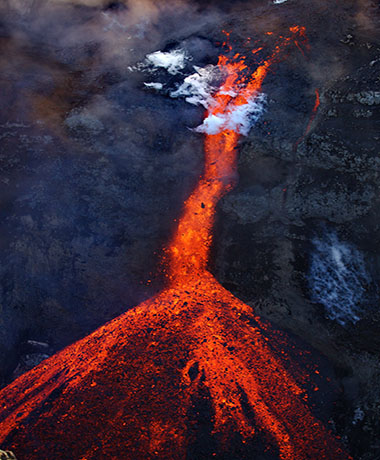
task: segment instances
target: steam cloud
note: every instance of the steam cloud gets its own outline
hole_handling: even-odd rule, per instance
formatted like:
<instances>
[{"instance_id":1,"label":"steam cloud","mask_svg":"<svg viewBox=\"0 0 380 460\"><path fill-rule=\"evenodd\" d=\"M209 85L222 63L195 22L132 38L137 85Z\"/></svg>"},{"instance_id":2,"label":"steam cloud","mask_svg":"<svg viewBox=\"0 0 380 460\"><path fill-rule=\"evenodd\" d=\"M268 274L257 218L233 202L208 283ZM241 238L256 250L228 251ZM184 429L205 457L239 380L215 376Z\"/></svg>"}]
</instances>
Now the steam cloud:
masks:
<instances>
[{"instance_id":1,"label":"steam cloud","mask_svg":"<svg viewBox=\"0 0 380 460\"><path fill-rule=\"evenodd\" d=\"M366 297L366 288L372 281L367 271L362 253L351 244L339 240L337 234L332 231L327 231L322 238L313 238L314 250L311 257L309 280L313 301L323 305L329 318L336 321L342 325L349 323L356 323L361 317L363 313L362 305Z\"/></svg>"},{"instance_id":2,"label":"steam cloud","mask_svg":"<svg viewBox=\"0 0 380 460\"><path fill-rule=\"evenodd\" d=\"M197 132L201 132L209 134L216 134L226 129L233 130L241 134L246 136L253 124L257 121L264 110L265 94L259 94L252 98L247 104L236 106L233 105L227 112L221 115L209 115L200 126L195 129Z\"/></svg>"},{"instance_id":3,"label":"steam cloud","mask_svg":"<svg viewBox=\"0 0 380 460\"><path fill-rule=\"evenodd\" d=\"M184 97L187 102L194 105L201 105L208 109L212 96L212 95L217 89L216 80L219 76L219 70L217 66L210 65L202 68L194 66L195 73L190 75L185 78L183 83L175 90L170 92L170 96L174 98L180 97Z\"/></svg>"},{"instance_id":4,"label":"steam cloud","mask_svg":"<svg viewBox=\"0 0 380 460\"><path fill-rule=\"evenodd\" d=\"M171 52L167 52L157 51L148 55L147 56L147 62L157 68L163 68L167 70L169 74L174 75L178 74L185 67L187 58L184 50L177 49Z\"/></svg>"},{"instance_id":5,"label":"steam cloud","mask_svg":"<svg viewBox=\"0 0 380 460\"><path fill-rule=\"evenodd\" d=\"M225 113L216 115L211 114L206 117L201 125L194 129L194 131L213 135L227 129L233 130L243 135L248 135L250 129L264 111L265 94L257 94L248 100L247 104L239 105L234 105L233 100L230 104ZM215 92L219 89L219 82L223 79L222 71L218 66L210 65L203 67L193 66L194 73L185 77L182 83L173 90L169 90L169 95L173 98L179 98L183 97L188 103L195 105L200 105L208 109L212 108L214 103L213 96ZM185 68L186 61L191 61L191 56L187 56L185 50L179 49L175 49L170 52L165 52L157 51L147 56L145 61L131 69L154 71L162 68L166 69L169 74L175 75ZM162 83L149 82L151 83L144 83L146 87L159 91L163 89ZM228 94L233 97L237 97L238 93Z\"/></svg>"}]
</instances>

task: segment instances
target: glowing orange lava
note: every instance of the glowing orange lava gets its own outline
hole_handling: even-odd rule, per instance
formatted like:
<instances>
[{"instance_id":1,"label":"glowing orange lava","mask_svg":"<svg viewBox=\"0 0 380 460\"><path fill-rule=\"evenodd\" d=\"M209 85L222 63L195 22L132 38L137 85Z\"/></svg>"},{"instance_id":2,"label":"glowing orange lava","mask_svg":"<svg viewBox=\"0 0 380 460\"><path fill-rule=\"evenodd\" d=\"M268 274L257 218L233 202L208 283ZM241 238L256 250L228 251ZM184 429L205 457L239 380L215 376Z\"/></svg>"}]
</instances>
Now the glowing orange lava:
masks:
<instances>
[{"instance_id":1,"label":"glowing orange lava","mask_svg":"<svg viewBox=\"0 0 380 460\"><path fill-rule=\"evenodd\" d=\"M21 460L93 460L101 458L120 460L186 459L188 446L196 437L196 421L189 415L196 399L211 402L212 433L223 447L238 435L241 443L254 442L256 432L264 433L268 447L282 460L336 460L349 458L337 441L312 414L308 406L306 388L309 376L286 358L288 342L285 335L278 333L275 345L267 337L275 337L271 327L254 314L252 309L223 288L207 269L216 204L235 182L238 133L231 129L205 137L205 167L203 176L184 205L184 210L175 233L164 254L168 269L168 284L162 292L100 328L90 335L51 357L1 391L0 438L6 448L14 450ZM302 41L304 29L296 28L275 47L273 54L259 65L254 73L250 74L242 56L235 56L235 61L221 55L219 65L227 75L223 86L215 96L208 115L224 114L238 105L245 104L259 90L268 70L283 49L294 40Z\"/></svg>"}]
</instances>

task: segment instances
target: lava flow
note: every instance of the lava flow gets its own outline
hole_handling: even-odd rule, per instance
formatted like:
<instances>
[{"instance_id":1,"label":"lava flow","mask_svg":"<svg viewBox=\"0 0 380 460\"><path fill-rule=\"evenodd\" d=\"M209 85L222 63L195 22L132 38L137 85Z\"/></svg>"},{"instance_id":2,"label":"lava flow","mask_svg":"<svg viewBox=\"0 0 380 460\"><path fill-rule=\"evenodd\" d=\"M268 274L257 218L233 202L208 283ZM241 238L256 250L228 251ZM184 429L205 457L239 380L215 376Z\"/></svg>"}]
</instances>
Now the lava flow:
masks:
<instances>
[{"instance_id":1,"label":"lava flow","mask_svg":"<svg viewBox=\"0 0 380 460\"><path fill-rule=\"evenodd\" d=\"M221 451L233 442L253 444L259 435L273 455L283 460L324 459L349 459L335 438L310 411L306 390L310 377L286 356L289 345L285 335L277 334L246 305L221 286L207 269L216 204L233 186L236 176L237 145L240 129L228 127L222 131L205 137L205 171L184 206L184 210L164 257L167 267L167 285L163 291L50 358L19 378L1 391L0 438L5 448L13 450L20 459L87 460L100 458L135 460L142 459L181 460L189 457L188 449L199 433L199 407L209 407L211 426L208 435L210 439L216 439ZM304 30L296 27L274 49L273 53L251 73L242 56L235 55L233 60L221 55L218 64L227 77L208 108L207 118L231 115L237 107L246 105L256 96L269 69L288 45L303 38ZM216 458L217 452L212 452L208 458Z\"/></svg>"}]
</instances>

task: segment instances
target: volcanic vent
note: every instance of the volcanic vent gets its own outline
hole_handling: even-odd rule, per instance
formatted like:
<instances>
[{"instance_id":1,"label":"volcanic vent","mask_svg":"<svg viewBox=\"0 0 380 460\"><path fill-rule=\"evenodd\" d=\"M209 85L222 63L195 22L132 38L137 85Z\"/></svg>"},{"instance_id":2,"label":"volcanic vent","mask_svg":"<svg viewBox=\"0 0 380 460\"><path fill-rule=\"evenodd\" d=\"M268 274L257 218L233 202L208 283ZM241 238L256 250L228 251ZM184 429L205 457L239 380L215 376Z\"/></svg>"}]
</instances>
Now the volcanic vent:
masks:
<instances>
[{"instance_id":1,"label":"volcanic vent","mask_svg":"<svg viewBox=\"0 0 380 460\"><path fill-rule=\"evenodd\" d=\"M218 440L218 448L201 458L216 458L233 439L243 444L254 443L257 433L265 440L266 450L272 457L284 460L321 459L345 459L349 458L323 424L312 415L307 402L308 375L286 359L287 339L282 335L275 335L268 324L261 321L250 308L221 286L207 269L216 204L234 185L238 140L248 120L242 113L254 115L261 85L269 69L292 43L298 46L305 41L304 28L292 26L287 37L280 37L271 54L259 62L253 73L246 64L244 56L236 54L231 58L232 50L227 46L227 55L220 55L218 66L225 77L224 82L209 103L203 129L205 133L205 166L203 175L184 205L184 210L164 257L167 273L167 286L161 293L105 325L87 337L68 347L18 379L1 391L0 438L6 448L12 448L21 459L96 459L101 457L113 459L189 459L188 447L197 436L197 406L208 405L212 414L211 436Z\"/></svg>"}]
</instances>

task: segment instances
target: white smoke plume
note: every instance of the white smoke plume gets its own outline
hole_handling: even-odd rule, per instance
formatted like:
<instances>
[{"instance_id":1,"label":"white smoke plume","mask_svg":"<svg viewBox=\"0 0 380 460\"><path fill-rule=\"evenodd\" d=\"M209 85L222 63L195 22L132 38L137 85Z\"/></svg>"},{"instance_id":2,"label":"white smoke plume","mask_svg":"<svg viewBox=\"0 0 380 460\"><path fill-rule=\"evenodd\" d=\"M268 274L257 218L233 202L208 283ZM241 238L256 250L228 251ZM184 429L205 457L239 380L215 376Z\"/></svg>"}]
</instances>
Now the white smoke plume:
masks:
<instances>
[{"instance_id":1,"label":"white smoke plume","mask_svg":"<svg viewBox=\"0 0 380 460\"><path fill-rule=\"evenodd\" d=\"M186 56L186 51L179 49L175 49L174 51L168 52L157 51L153 53L147 55L146 60L148 65L151 65L156 68L161 68L166 69L169 74L174 75L178 74L186 65L186 61L190 59L190 58Z\"/></svg>"},{"instance_id":2,"label":"white smoke plume","mask_svg":"<svg viewBox=\"0 0 380 460\"><path fill-rule=\"evenodd\" d=\"M349 323L356 323L361 317L363 313L362 305L366 298L366 288L371 282L371 278L367 271L362 253L350 243L339 240L337 234L332 231L327 231L322 237L313 239L314 250L311 256L311 262L309 276L309 282L313 301L323 305L329 318L336 321L342 325Z\"/></svg>"},{"instance_id":3,"label":"white smoke plume","mask_svg":"<svg viewBox=\"0 0 380 460\"><path fill-rule=\"evenodd\" d=\"M163 84L158 82L154 82L148 83L144 82L145 87L157 90L158 91L162 90L163 88Z\"/></svg>"},{"instance_id":4,"label":"white smoke plume","mask_svg":"<svg viewBox=\"0 0 380 460\"><path fill-rule=\"evenodd\" d=\"M250 129L264 111L265 95L260 92L251 97L246 104L240 105L235 105L232 99L224 114L211 114L206 117L201 125L195 128L194 131L213 135L227 129L233 130L247 136ZM218 91L220 82L223 78L223 71L216 65L208 65L205 67L192 66L195 72L185 77L182 83L174 90L169 91L169 95L173 98L183 98L189 103L195 105L200 105L207 109L213 109L215 102L213 95ZM147 56L145 62L135 67L136 68L142 70L146 69L153 65L155 69L164 68L171 74L176 74L185 67L185 61L191 61L191 56L186 57L186 52L180 49L176 49L165 53L158 51ZM159 90L163 88L163 85L159 83L144 83L147 87ZM229 91L228 94L233 98L237 96L239 92L233 92Z\"/></svg>"},{"instance_id":5,"label":"white smoke plume","mask_svg":"<svg viewBox=\"0 0 380 460\"><path fill-rule=\"evenodd\" d=\"M246 104L240 105L234 105L233 101L225 113L216 115L211 114L203 121L202 125L198 126L194 131L210 134L216 134L227 129L236 131L243 135L247 136L251 127L260 117L264 110L265 94L259 93L252 97Z\"/></svg>"},{"instance_id":6,"label":"white smoke plume","mask_svg":"<svg viewBox=\"0 0 380 460\"><path fill-rule=\"evenodd\" d=\"M172 98L184 97L187 102L194 105L202 105L206 108L208 108L213 94L217 89L215 85L216 80L220 75L220 71L217 66L209 65L203 68L194 66L195 73L192 74L186 77L181 85L174 91L169 92Z\"/></svg>"}]
</instances>

